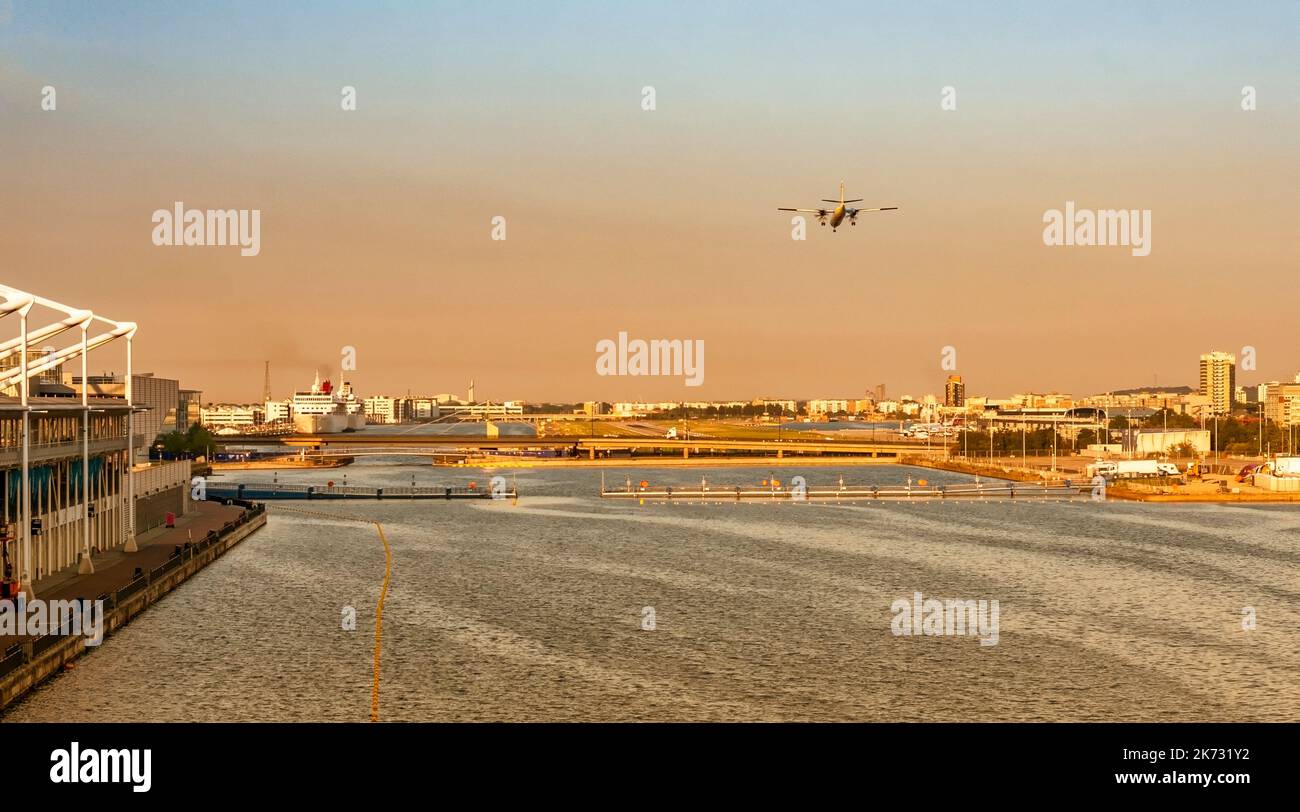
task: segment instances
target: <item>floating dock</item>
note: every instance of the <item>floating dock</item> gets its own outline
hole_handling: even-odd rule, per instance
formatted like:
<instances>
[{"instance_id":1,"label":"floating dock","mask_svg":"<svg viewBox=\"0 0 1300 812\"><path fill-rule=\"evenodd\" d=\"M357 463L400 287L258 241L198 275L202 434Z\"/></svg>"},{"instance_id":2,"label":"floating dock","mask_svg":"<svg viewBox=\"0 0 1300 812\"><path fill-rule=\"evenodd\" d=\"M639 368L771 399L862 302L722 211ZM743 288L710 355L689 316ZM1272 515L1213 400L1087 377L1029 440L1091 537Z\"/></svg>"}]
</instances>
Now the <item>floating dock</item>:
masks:
<instances>
[{"instance_id":1,"label":"floating dock","mask_svg":"<svg viewBox=\"0 0 1300 812\"><path fill-rule=\"evenodd\" d=\"M516 488L500 483L490 483L485 487L447 486L403 486L379 488L362 486L312 485L269 483L210 483L206 485L207 500L219 500L229 499L262 501L279 500L385 500L411 500L518 499Z\"/></svg>"},{"instance_id":2,"label":"floating dock","mask_svg":"<svg viewBox=\"0 0 1300 812\"><path fill-rule=\"evenodd\" d=\"M976 483L970 484L923 486L844 486L827 488L753 487L635 487L616 490L601 490L601 498L643 500L764 501L889 500L894 501L921 500L999 501L1018 499L1068 501L1102 499L1104 494L1094 497L1092 485L1084 483L1045 484L1012 482L1000 482L993 484Z\"/></svg>"}]
</instances>

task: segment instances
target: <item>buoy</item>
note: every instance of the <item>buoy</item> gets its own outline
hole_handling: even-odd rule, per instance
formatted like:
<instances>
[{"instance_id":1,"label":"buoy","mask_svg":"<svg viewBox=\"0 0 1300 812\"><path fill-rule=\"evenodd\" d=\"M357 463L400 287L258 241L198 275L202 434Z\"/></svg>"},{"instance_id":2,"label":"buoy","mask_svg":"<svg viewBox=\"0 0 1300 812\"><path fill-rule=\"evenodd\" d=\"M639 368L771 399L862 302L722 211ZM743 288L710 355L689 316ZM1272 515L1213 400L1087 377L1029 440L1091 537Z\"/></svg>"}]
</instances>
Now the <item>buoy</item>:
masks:
<instances>
[{"instance_id":1,"label":"buoy","mask_svg":"<svg viewBox=\"0 0 1300 812\"><path fill-rule=\"evenodd\" d=\"M331 488L334 487L334 481L330 479L327 483L327 487Z\"/></svg>"},{"instance_id":2,"label":"buoy","mask_svg":"<svg viewBox=\"0 0 1300 812\"><path fill-rule=\"evenodd\" d=\"M923 487L927 485L927 480L923 479L919 479L921 480L918 480L918 485Z\"/></svg>"}]
</instances>

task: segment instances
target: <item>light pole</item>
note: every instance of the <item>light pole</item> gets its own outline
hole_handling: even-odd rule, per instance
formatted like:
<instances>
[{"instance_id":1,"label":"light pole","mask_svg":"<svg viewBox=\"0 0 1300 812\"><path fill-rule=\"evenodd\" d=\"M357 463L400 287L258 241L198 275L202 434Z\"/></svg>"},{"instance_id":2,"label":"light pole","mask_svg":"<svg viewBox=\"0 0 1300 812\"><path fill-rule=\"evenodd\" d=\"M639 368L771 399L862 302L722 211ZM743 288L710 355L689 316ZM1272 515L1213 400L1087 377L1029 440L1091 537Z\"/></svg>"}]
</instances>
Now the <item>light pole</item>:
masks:
<instances>
[{"instance_id":1,"label":"light pole","mask_svg":"<svg viewBox=\"0 0 1300 812\"><path fill-rule=\"evenodd\" d=\"M1057 467L1057 416L1055 412L1053 412L1053 416L1052 429L1053 433L1052 442L1052 474L1056 473Z\"/></svg>"},{"instance_id":2,"label":"light pole","mask_svg":"<svg viewBox=\"0 0 1300 812\"><path fill-rule=\"evenodd\" d=\"M135 530L134 467L135 444L134 429L133 374L133 340L136 330L135 324L129 323L129 329L126 334L127 352L125 382L125 393L127 404L127 502L124 514L126 535L124 551L130 553L138 552ZM83 381L83 386L89 382Z\"/></svg>"},{"instance_id":3,"label":"light pole","mask_svg":"<svg viewBox=\"0 0 1300 812\"><path fill-rule=\"evenodd\" d=\"M90 574L94 572L90 549L89 425L90 411L88 400L88 328L92 318L88 317L80 324L81 334L81 375L82 437L82 503L83 546L81 560L78 567L78 574Z\"/></svg>"},{"instance_id":4,"label":"light pole","mask_svg":"<svg viewBox=\"0 0 1300 812\"><path fill-rule=\"evenodd\" d=\"M28 342L28 331L27 318L33 303L29 296L27 303L19 309L21 338L19 363L21 369L20 388L22 412L21 491L21 514L23 546L23 566L20 572L21 591L30 599L35 596L31 575L33 571L32 564L31 531L32 527L30 476L30 440L29 436L30 424L29 381L26 373Z\"/></svg>"}]
</instances>

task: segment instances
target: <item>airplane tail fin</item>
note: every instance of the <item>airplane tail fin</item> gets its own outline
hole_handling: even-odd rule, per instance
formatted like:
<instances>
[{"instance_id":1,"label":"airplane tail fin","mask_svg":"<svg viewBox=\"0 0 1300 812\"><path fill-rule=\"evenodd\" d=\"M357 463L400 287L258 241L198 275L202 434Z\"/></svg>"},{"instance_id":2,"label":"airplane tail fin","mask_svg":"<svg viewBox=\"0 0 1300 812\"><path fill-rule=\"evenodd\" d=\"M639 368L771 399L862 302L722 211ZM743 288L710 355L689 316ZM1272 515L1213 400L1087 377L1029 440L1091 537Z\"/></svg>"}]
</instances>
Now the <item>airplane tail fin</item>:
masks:
<instances>
[{"instance_id":1,"label":"airplane tail fin","mask_svg":"<svg viewBox=\"0 0 1300 812\"><path fill-rule=\"evenodd\" d=\"M821 202L838 203L842 206L847 202L856 202L854 201L845 201L845 183L841 180L840 187L840 192L838 201L833 199L823 199Z\"/></svg>"}]
</instances>

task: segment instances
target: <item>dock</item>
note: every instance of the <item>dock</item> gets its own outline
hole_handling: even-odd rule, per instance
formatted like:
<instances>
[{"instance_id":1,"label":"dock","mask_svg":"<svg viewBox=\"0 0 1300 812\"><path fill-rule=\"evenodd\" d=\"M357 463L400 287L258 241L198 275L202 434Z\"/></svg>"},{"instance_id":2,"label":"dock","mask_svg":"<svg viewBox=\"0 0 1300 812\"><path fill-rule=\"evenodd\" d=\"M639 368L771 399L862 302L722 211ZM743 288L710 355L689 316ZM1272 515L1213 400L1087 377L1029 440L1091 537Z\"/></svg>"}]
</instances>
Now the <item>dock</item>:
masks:
<instances>
[{"instance_id":1,"label":"dock","mask_svg":"<svg viewBox=\"0 0 1300 812\"><path fill-rule=\"evenodd\" d=\"M496 478L485 487L447 486L408 486L382 487L269 483L206 483L206 495L208 500L252 500L259 501L282 500L410 500L415 499L430 500L501 499L518 500L517 488L505 483L503 478Z\"/></svg>"},{"instance_id":2,"label":"dock","mask_svg":"<svg viewBox=\"0 0 1300 812\"><path fill-rule=\"evenodd\" d=\"M711 488L695 486L688 488L661 487L627 488L615 490L601 490L602 499L726 501L840 501L879 500L902 501L913 500L936 501L952 500L967 501L995 500L1072 501L1093 501L1092 485L1085 483L1024 483L999 481L992 483L922 486L843 486L826 488L754 487Z\"/></svg>"}]
</instances>

